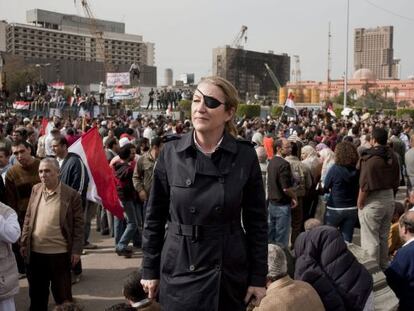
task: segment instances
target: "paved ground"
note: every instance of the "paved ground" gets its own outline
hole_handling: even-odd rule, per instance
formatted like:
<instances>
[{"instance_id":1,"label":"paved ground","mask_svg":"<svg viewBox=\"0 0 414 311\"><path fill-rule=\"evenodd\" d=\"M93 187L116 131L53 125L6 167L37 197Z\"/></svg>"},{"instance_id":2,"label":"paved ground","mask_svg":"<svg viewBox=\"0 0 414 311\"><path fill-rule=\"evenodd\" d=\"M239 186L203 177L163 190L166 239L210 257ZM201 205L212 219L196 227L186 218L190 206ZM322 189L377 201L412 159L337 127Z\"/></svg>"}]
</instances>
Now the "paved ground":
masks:
<instances>
[{"instance_id":1,"label":"paved ground","mask_svg":"<svg viewBox=\"0 0 414 311\"><path fill-rule=\"evenodd\" d=\"M90 241L94 244L98 244L99 248L95 250L87 250L87 254L82 256L83 274L81 282L73 286L73 294L76 301L84 307L84 311L103 311L107 307L119 302L124 302L122 294L122 288L123 280L135 269L141 264L142 253L138 251L134 253L133 257L129 259L117 256L114 251L113 239L106 236L102 236L93 229ZM20 292L15 298L17 311L26 311L29 307L28 285L26 279L20 281ZM54 302L52 297L49 298L49 310L53 310Z\"/></svg>"},{"instance_id":2,"label":"paved ground","mask_svg":"<svg viewBox=\"0 0 414 311\"><path fill-rule=\"evenodd\" d=\"M141 264L142 253L137 251L131 259L117 256L114 252L113 239L106 236L102 236L93 229L92 230L91 242L99 246L98 250L88 250L86 255L82 256L83 270L83 276L81 282L73 286L73 294L78 303L84 307L84 311L100 311L116 303L124 301L121 293L123 281L129 273L130 273ZM25 279L20 281L21 291L15 298L17 311L24 311L28 310L29 304L28 287L27 280ZM397 200L403 200L405 195L405 187L401 187L397 195ZM358 246L360 238L358 228L354 233L354 241ZM53 298L50 298L50 310L52 310L54 305Z\"/></svg>"}]
</instances>

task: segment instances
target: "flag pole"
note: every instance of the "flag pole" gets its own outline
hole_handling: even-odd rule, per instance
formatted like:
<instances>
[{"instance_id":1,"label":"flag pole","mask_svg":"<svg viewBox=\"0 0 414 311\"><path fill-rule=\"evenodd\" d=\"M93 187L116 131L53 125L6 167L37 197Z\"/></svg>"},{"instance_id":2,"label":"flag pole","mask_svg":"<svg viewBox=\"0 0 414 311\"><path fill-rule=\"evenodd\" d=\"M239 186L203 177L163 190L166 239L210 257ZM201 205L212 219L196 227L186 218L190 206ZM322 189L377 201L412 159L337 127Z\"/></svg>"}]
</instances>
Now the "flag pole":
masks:
<instances>
[{"instance_id":1,"label":"flag pole","mask_svg":"<svg viewBox=\"0 0 414 311\"><path fill-rule=\"evenodd\" d=\"M343 109L345 109L347 105L347 92L348 84L347 86L348 74L348 53L349 47L348 49L349 43L349 0L347 0L346 20L346 55L345 68L344 87L344 94Z\"/></svg>"}]
</instances>

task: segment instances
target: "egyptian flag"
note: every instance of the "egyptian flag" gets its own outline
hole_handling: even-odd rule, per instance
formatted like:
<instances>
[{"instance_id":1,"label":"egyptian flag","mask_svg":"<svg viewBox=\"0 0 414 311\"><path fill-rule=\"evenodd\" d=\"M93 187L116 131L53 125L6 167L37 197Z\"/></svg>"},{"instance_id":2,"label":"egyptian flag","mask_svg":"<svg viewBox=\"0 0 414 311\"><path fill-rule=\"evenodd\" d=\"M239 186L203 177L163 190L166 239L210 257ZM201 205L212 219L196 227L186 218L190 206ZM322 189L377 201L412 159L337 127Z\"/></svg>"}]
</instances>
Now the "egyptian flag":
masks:
<instances>
[{"instance_id":1,"label":"egyptian flag","mask_svg":"<svg viewBox=\"0 0 414 311\"><path fill-rule=\"evenodd\" d=\"M288 97L285 103L283 111L287 114L288 117L294 118L297 116L298 112L294 102L294 94L291 92Z\"/></svg>"},{"instance_id":2,"label":"egyptian flag","mask_svg":"<svg viewBox=\"0 0 414 311\"><path fill-rule=\"evenodd\" d=\"M13 104L13 108L17 110L29 110L30 108L30 106L31 102L29 101L15 101Z\"/></svg>"},{"instance_id":3,"label":"egyptian flag","mask_svg":"<svg viewBox=\"0 0 414 311\"><path fill-rule=\"evenodd\" d=\"M97 128L93 127L69 147L68 151L79 155L86 167L89 177L89 182L87 194L87 199L100 204L114 215L120 219L123 219L123 210L116 189L115 178L105 156L102 140Z\"/></svg>"}]
</instances>

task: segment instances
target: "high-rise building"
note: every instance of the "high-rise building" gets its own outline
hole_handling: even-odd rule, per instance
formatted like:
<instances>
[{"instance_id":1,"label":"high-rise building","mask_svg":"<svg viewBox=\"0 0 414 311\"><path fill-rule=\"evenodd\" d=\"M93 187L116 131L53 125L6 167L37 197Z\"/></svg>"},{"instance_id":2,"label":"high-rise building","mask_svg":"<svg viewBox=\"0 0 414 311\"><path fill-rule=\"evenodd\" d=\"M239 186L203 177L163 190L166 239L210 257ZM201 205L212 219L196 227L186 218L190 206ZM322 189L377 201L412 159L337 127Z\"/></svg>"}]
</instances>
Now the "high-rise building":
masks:
<instances>
[{"instance_id":1,"label":"high-rise building","mask_svg":"<svg viewBox=\"0 0 414 311\"><path fill-rule=\"evenodd\" d=\"M44 63L49 63L51 68L62 67L58 69L61 80L68 83L82 83L82 81L73 81L73 72L79 69L79 79L90 83L104 81L106 72L117 72L128 71L132 63L138 63L141 68L142 76L141 80L144 84L156 85L156 69L154 65L154 43L144 42L141 35L125 33L125 23L97 19L91 22L91 19L75 15L70 15L38 9L26 11L26 18L27 24L0 22L0 50L23 57L27 62Z\"/></svg>"},{"instance_id":2,"label":"high-rise building","mask_svg":"<svg viewBox=\"0 0 414 311\"><path fill-rule=\"evenodd\" d=\"M164 81L166 86L172 86L173 84L173 70L171 68L167 68L166 70L165 68L164 76L164 80L166 81Z\"/></svg>"},{"instance_id":3,"label":"high-rise building","mask_svg":"<svg viewBox=\"0 0 414 311\"><path fill-rule=\"evenodd\" d=\"M195 76L194 73L184 73L179 76L179 81L183 81L181 82L185 85L190 85L194 84L195 80Z\"/></svg>"},{"instance_id":4,"label":"high-rise building","mask_svg":"<svg viewBox=\"0 0 414 311\"><path fill-rule=\"evenodd\" d=\"M271 53L264 53L236 48L227 47L213 49L213 75L218 75L230 81L237 89L243 99L247 94L252 95L268 95L270 91L277 90L265 66L267 63L283 87L290 79L290 57L286 54L279 55Z\"/></svg>"},{"instance_id":5,"label":"high-rise building","mask_svg":"<svg viewBox=\"0 0 414 311\"><path fill-rule=\"evenodd\" d=\"M358 28L354 30L354 70L356 71L363 68L366 69L370 69L378 79L397 79L399 74L398 71L399 60L394 59L393 39L393 26L382 26L384 27L379 27L367 29L363 28Z\"/></svg>"}]
</instances>

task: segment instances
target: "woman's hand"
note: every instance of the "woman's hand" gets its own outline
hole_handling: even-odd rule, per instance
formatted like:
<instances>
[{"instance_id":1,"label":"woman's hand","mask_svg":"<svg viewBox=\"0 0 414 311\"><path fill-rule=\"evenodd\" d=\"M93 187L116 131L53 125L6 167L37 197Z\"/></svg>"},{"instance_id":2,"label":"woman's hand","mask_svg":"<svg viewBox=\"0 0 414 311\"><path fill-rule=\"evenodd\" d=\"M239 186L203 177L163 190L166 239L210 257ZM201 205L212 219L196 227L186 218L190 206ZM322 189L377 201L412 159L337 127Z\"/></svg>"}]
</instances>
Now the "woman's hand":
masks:
<instances>
[{"instance_id":1,"label":"woman's hand","mask_svg":"<svg viewBox=\"0 0 414 311\"><path fill-rule=\"evenodd\" d=\"M263 298L265 297L266 293L266 288L264 287L259 287L249 286L247 290L247 293L244 301L247 306L250 302L255 306L259 306L260 303Z\"/></svg>"},{"instance_id":2,"label":"woman's hand","mask_svg":"<svg viewBox=\"0 0 414 311\"><path fill-rule=\"evenodd\" d=\"M151 299L155 299L158 293L160 280L158 279L154 279L152 280L141 280L141 284L145 292L148 293L148 298Z\"/></svg>"}]
</instances>

